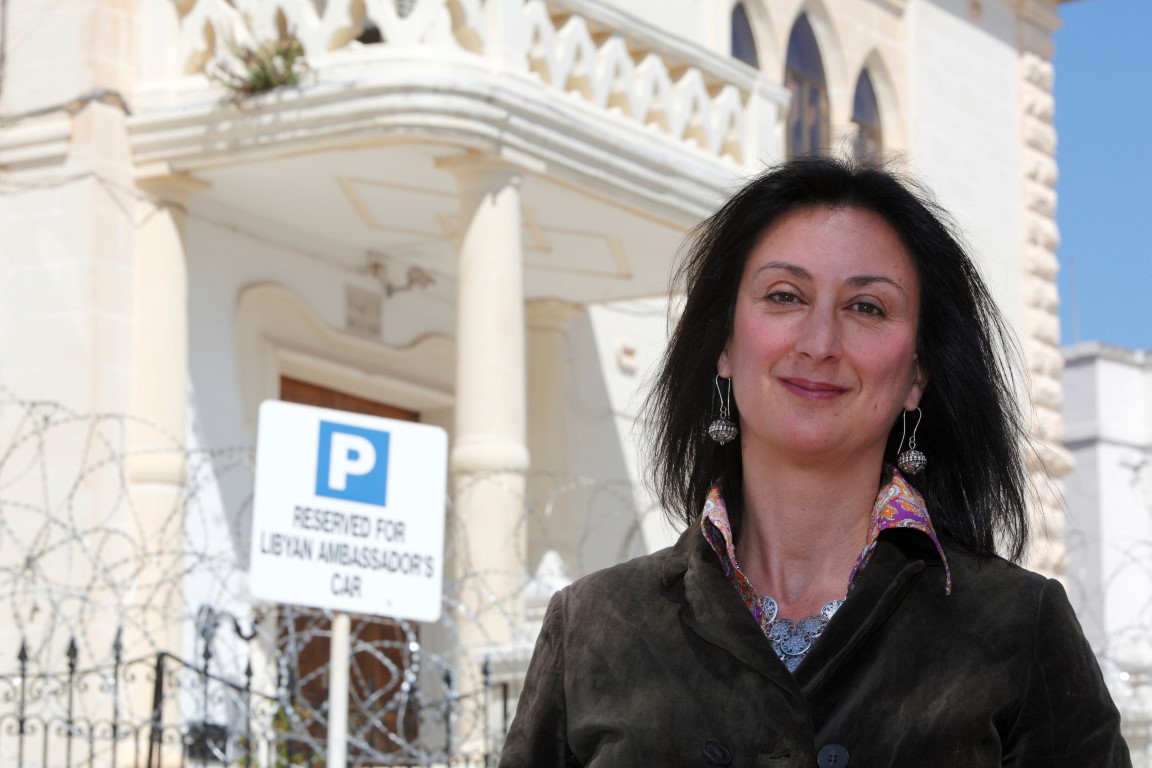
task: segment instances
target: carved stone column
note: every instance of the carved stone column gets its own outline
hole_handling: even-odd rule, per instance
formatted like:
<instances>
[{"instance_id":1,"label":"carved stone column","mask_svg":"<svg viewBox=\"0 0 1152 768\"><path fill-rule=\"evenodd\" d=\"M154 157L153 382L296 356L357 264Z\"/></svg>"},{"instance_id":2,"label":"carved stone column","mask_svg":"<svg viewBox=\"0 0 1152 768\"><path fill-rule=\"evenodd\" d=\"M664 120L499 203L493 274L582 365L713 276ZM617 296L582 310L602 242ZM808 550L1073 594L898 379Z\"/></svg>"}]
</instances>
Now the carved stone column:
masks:
<instances>
[{"instance_id":1,"label":"carved stone column","mask_svg":"<svg viewBox=\"0 0 1152 768\"><path fill-rule=\"evenodd\" d=\"M570 469L571 424L569 414L569 396L572 373L569 366L568 326L584 312L581 307L557 300L529 302L527 309L529 380L529 411L530 441L533 470L528 486L532 507L532 518L529 522L529 569L534 572L546 551L555 550L564 566L570 568L577 562L576 551L583 522L572 508L571 499L576 489Z\"/></svg>"},{"instance_id":2,"label":"carved stone column","mask_svg":"<svg viewBox=\"0 0 1152 768\"><path fill-rule=\"evenodd\" d=\"M520 619L520 598L526 570L525 475L530 463L526 442L525 315L522 272L520 170L494 158L472 154L441 164L457 175L461 200L458 250L457 351L455 441L449 458L454 481L455 527L461 537L459 557L461 598L467 615L460 622L461 640L478 658L509 642Z\"/></svg>"},{"instance_id":3,"label":"carved stone column","mask_svg":"<svg viewBox=\"0 0 1152 768\"><path fill-rule=\"evenodd\" d=\"M1061 378L1063 363L1059 348L1059 334L1056 251L1060 239L1055 217L1057 168L1053 94L1052 35L1059 25L1056 0L1019 0L1017 7L1021 99L1023 243L1023 281L1022 343L1028 372L1034 416L1030 425L1035 450L1029 453L1028 469L1036 492L1032 517L1034 539L1029 558L1029 567L1055 577L1064 573L1067 565L1067 550L1063 537L1062 480L1072 469L1073 459L1063 445L1062 392Z\"/></svg>"},{"instance_id":4,"label":"carved stone column","mask_svg":"<svg viewBox=\"0 0 1152 768\"><path fill-rule=\"evenodd\" d=\"M185 614L182 574L184 567L185 430L188 378L188 304L184 228L188 199L208 184L186 176L167 175L139 181L137 186L150 197L142 205L133 256L131 381L127 424L125 467L131 511L139 538L139 557L134 575L134 599L141 617L139 623L126 629L125 648L152 647L180 653L183 627L180 620ZM177 748L163 743L158 759L166 764L180 759ZM165 703L165 718L179 718L178 701ZM136 700L146 700L146 686L137 686Z\"/></svg>"},{"instance_id":5,"label":"carved stone column","mask_svg":"<svg viewBox=\"0 0 1152 768\"><path fill-rule=\"evenodd\" d=\"M184 443L188 369L188 299L184 236L187 203L195 192L208 188L205 182L181 174L141 180L139 186L153 198L144 204L149 208L137 234L133 294L133 377L129 410L135 419L128 428L129 454L127 464L130 482L141 488L182 488L185 480Z\"/></svg>"}]
</instances>

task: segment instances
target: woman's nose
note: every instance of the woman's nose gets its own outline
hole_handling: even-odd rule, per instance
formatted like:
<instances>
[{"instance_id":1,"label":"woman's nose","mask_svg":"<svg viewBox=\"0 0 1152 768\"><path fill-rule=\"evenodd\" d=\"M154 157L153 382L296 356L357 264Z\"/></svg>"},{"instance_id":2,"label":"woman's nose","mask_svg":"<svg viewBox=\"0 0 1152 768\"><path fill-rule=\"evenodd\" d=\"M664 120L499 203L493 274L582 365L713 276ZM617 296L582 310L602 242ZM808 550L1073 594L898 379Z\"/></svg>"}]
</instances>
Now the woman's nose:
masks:
<instances>
[{"instance_id":1,"label":"woman's nose","mask_svg":"<svg viewBox=\"0 0 1152 768\"><path fill-rule=\"evenodd\" d=\"M834 309L814 308L805 318L800 327L796 345L797 352L816 360L835 359L840 357L842 350L839 327Z\"/></svg>"}]
</instances>

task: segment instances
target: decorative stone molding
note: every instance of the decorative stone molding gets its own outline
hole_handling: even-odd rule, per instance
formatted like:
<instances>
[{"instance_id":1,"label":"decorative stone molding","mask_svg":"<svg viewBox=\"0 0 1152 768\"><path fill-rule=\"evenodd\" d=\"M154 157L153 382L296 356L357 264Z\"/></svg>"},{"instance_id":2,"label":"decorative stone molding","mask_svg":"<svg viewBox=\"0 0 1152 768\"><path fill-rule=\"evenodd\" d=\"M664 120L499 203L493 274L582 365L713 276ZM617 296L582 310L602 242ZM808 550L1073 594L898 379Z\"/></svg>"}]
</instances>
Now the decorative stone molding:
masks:
<instances>
[{"instance_id":1,"label":"decorative stone molding","mask_svg":"<svg viewBox=\"0 0 1152 768\"><path fill-rule=\"evenodd\" d=\"M574 95L588 104L637 125L695 145L708 154L739 165L752 164L766 154L778 154L774 127L780 107L788 102L786 92L749 67L672 36L657 32L635 18L594 0L413 0L403 16L393 0L328 0L319 12L313 0L188 0L181 5L179 58L187 75L202 73L213 59L229 57L229 46L253 47L292 34L298 38L314 71L321 73L328 62L393 55L447 57L460 65L464 83L477 63L507 75L521 75L543 86L546 95L567 100ZM356 40L372 27L379 31L380 43L364 44Z\"/></svg>"},{"instance_id":2,"label":"decorative stone molding","mask_svg":"<svg viewBox=\"0 0 1152 768\"><path fill-rule=\"evenodd\" d=\"M453 47L480 52L484 49L483 7L480 0L420 0L406 4L405 10L392 0L331 0L323 4L321 10L310 0L191 0L180 5L181 26L180 57L186 74L199 73L215 56L226 55L229 45L251 47L280 38L289 32L299 40L308 58L312 60L330 51L361 45L355 41L368 29L375 26L385 44L400 46L432 45Z\"/></svg>"},{"instance_id":3,"label":"decorative stone molding","mask_svg":"<svg viewBox=\"0 0 1152 768\"><path fill-rule=\"evenodd\" d=\"M554 18L546 3L535 0L524 7L530 67L547 85L576 93L601 108L618 110L621 114L646 125L652 125L677 138L692 140L713 154L731 156L737 163L744 160L745 113L744 104L748 96L731 83L712 84L720 90L712 97L705 75L699 68L690 67L674 80L668 65L658 53L650 51L636 64L625 37L614 33L598 44L587 19L580 16Z\"/></svg>"},{"instance_id":4,"label":"decorative stone molding","mask_svg":"<svg viewBox=\"0 0 1152 768\"><path fill-rule=\"evenodd\" d=\"M1022 343L1032 404L1030 435L1033 445L1028 454L1028 469L1035 493L1032 514L1034 540L1028 563L1035 570L1055 576L1063 574L1067 566L1067 550L1063 538L1062 479L1072 470L1073 458L1063 445L1062 392L1061 375L1064 363L1059 350L1058 294L1056 285L1059 233L1055 219L1057 166L1055 158L1056 138L1053 122L1053 95L1052 34L1059 25L1055 0L1022 0L1016 4L1020 61L1022 164L1023 247L1022 258Z\"/></svg>"},{"instance_id":5,"label":"decorative stone molding","mask_svg":"<svg viewBox=\"0 0 1152 768\"><path fill-rule=\"evenodd\" d=\"M237 308L235 361L244 417L249 430L254 436L259 405L265 399L278 397L281 376L294 377L361 397L382 401L420 413L424 417L449 410L453 405L455 343L445 336L425 336L406 348L393 347L335 330L324 323L305 302L283 286L272 284L255 284L242 291Z\"/></svg>"}]
</instances>

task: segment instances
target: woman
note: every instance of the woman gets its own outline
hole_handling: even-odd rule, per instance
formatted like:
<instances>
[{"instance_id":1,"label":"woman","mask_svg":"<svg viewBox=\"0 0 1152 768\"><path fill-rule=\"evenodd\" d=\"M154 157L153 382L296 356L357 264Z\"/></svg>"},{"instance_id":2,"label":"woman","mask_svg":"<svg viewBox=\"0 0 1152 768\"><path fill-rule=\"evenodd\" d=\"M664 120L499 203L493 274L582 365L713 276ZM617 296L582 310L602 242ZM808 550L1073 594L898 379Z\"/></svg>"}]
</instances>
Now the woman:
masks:
<instances>
[{"instance_id":1,"label":"woman","mask_svg":"<svg viewBox=\"0 0 1152 768\"><path fill-rule=\"evenodd\" d=\"M942 212L888 173L824 158L795 159L756 178L699 228L681 271L687 300L648 404L659 499L687 528L674 547L586 577L552 598L501 760L501 766L735 765L740 766L1129 766L1116 711L1061 585L1011 564L1025 551L1028 515L1016 391L1004 365L1007 335L989 294Z\"/></svg>"}]
</instances>

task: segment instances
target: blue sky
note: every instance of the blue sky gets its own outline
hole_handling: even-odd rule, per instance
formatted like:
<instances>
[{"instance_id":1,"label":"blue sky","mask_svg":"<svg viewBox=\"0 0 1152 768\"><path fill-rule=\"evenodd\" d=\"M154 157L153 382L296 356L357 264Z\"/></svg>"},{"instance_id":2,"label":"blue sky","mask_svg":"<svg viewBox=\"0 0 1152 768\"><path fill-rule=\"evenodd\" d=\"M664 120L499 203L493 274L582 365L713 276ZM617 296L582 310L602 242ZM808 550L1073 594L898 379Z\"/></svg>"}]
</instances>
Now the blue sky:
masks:
<instances>
[{"instance_id":1,"label":"blue sky","mask_svg":"<svg viewBox=\"0 0 1152 768\"><path fill-rule=\"evenodd\" d=\"M1152 0L1079 0L1062 4L1060 14L1065 25L1055 35L1055 120L1059 143L1058 222L1063 240L1059 250L1062 344L1094 340L1127 347L1152 349L1152 44Z\"/></svg>"}]
</instances>

